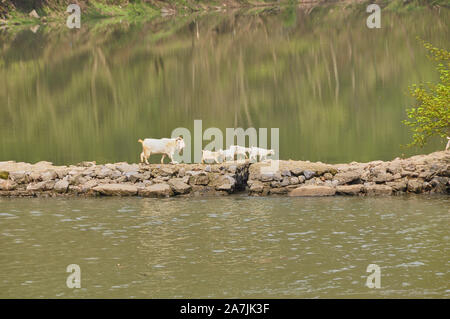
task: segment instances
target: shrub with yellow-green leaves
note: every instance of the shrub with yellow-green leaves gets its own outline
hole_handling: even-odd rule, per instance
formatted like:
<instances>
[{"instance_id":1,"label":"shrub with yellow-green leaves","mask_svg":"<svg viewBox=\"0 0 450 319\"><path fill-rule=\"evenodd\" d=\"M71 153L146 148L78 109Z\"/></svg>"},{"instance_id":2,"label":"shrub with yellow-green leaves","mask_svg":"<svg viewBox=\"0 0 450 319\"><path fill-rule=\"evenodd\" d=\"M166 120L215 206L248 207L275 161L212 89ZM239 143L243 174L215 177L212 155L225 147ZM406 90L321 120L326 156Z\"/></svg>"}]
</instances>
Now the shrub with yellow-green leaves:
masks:
<instances>
[{"instance_id":1,"label":"shrub with yellow-green leaves","mask_svg":"<svg viewBox=\"0 0 450 319\"><path fill-rule=\"evenodd\" d=\"M424 83L417 85L413 85L409 88L410 94L416 99L416 106L412 107L407 110L408 119L403 122L410 127L413 133L413 141L408 145L422 146L426 144L429 138L435 136L439 136L443 138L450 135L450 52L444 49L438 48L427 42L423 42L424 46L429 52L429 58L435 63L439 76L439 83Z\"/></svg>"}]
</instances>

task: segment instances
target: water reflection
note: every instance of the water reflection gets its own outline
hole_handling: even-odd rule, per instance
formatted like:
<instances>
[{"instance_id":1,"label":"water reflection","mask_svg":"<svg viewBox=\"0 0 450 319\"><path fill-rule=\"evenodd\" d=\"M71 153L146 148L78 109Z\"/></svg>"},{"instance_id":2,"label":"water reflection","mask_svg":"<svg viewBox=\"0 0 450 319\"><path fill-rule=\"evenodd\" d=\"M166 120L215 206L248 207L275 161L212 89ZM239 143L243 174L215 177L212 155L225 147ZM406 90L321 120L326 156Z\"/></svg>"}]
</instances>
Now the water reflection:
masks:
<instances>
[{"instance_id":1,"label":"water reflection","mask_svg":"<svg viewBox=\"0 0 450 319\"><path fill-rule=\"evenodd\" d=\"M137 161L139 152L137 138L168 136L175 127L193 128L193 119L202 119L205 127L280 127L281 158L319 160L333 162L391 159L406 152L398 147L409 142L409 131L400 123L405 117L405 107L412 102L406 93L409 84L437 77L416 35L443 48L449 45L448 10L443 8L439 11L426 9L401 13L383 12L383 29L371 30L365 27L366 11L332 6L320 6L313 9L305 7L263 11L259 13L241 11L207 15L157 19L144 24L108 23L87 24L79 31L57 28L18 32L1 31L0 86L0 135L0 160L51 161L62 163L96 160L100 162ZM444 147L436 141L423 151L435 150Z\"/></svg>"}]
</instances>

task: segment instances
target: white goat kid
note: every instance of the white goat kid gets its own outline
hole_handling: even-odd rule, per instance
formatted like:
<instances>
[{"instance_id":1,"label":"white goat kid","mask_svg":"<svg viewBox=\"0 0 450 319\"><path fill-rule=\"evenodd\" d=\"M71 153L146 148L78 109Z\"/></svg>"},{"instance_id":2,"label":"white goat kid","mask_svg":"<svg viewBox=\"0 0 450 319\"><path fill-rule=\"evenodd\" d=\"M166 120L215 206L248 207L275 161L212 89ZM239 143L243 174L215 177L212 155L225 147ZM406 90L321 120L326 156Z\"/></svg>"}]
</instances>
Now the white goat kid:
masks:
<instances>
[{"instance_id":1,"label":"white goat kid","mask_svg":"<svg viewBox=\"0 0 450 319\"><path fill-rule=\"evenodd\" d=\"M239 145L234 145L230 146L230 150L233 150L238 159L240 158L238 157L244 158L248 158L247 152L250 153L250 149Z\"/></svg>"},{"instance_id":2,"label":"white goat kid","mask_svg":"<svg viewBox=\"0 0 450 319\"><path fill-rule=\"evenodd\" d=\"M259 160L257 158L258 154L260 157L260 161L266 160L268 155L275 155L275 151L271 149L269 150L261 148L256 147L252 147L250 151L250 160L251 162L254 158L255 161Z\"/></svg>"},{"instance_id":3,"label":"white goat kid","mask_svg":"<svg viewBox=\"0 0 450 319\"><path fill-rule=\"evenodd\" d=\"M180 136L176 138L169 138L155 139L147 138L143 140L139 139L138 142L142 144L143 150L140 156L141 163L145 161L146 164L149 164L148 159L151 154L163 154L161 161L162 165L166 154L170 159L172 164L176 163L173 159L174 152L180 152L185 146L184 139Z\"/></svg>"},{"instance_id":4,"label":"white goat kid","mask_svg":"<svg viewBox=\"0 0 450 319\"><path fill-rule=\"evenodd\" d=\"M222 149L219 149L221 150L215 152L207 150L202 150L202 156L201 163L203 163L206 161L212 161L215 163L220 163L220 162L222 155Z\"/></svg>"},{"instance_id":5,"label":"white goat kid","mask_svg":"<svg viewBox=\"0 0 450 319\"><path fill-rule=\"evenodd\" d=\"M223 150L221 152L222 156L223 156L225 161L234 161L235 152L234 149L230 148L231 149Z\"/></svg>"}]
</instances>

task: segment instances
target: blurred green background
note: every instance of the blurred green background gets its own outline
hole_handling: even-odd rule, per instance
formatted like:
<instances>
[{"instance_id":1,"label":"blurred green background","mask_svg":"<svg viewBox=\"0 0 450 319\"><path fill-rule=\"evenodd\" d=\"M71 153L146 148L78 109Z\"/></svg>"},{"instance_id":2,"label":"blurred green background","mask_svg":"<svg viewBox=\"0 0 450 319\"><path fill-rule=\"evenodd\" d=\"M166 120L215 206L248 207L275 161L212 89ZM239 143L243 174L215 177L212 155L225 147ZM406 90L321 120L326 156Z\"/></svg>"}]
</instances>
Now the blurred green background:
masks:
<instances>
[{"instance_id":1,"label":"blurred green background","mask_svg":"<svg viewBox=\"0 0 450 319\"><path fill-rule=\"evenodd\" d=\"M149 21L133 22L116 19L105 19L83 24L81 30L70 30L64 26L0 30L0 159L33 162L45 160L60 164L76 163L85 160L95 160L99 163L124 161L137 162L141 147L136 139L147 137L169 137L173 129L180 127L193 128L195 119L203 119L203 129L216 126L224 131L228 127L280 128L280 158L330 162L388 160L398 156L442 150L445 146L444 141L435 139L423 149L407 149L401 146L411 142L411 133L401 122L406 116L405 109L414 103L408 95L408 86L414 83L436 80L437 74L417 36L442 48L449 48L449 9L423 9L404 11L382 11L382 29L368 29L365 22L368 15L363 8L327 5L310 7L298 6L169 17L155 17ZM160 157L154 155L152 162L158 162Z\"/></svg>"}]
</instances>

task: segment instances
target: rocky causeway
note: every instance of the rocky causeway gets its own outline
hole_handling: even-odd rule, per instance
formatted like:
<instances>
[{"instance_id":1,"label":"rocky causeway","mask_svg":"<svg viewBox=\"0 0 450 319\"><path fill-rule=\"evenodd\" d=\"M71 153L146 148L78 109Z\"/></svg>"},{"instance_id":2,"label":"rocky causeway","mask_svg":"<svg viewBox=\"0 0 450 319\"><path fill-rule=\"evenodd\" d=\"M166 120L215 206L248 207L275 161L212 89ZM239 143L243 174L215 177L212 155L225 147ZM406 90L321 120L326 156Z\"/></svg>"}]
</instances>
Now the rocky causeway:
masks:
<instances>
[{"instance_id":1,"label":"rocky causeway","mask_svg":"<svg viewBox=\"0 0 450 319\"><path fill-rule=\"evenodd\" d=\"M276 171L268 172L262 168L270 166L271 161L252 163L245 161L216 164L130 164L125 162L110 164L96 164L96 162L82 162L76 165L56 166L49 162L43 161L33 164L11 161L0 162L0 197L11 197L35 196L42 197L71 196L126 196L159 197L213 196L240 193L256 196L332 196L336 195L361 196L393 195L409 193L424 194L436 193L450 194L450 151L444 151L423 155L417 155L406 159L397 158L391 161L374 161L366 163L329 164L305 161L279 160Z\"/></svg>"}]
</instances>

